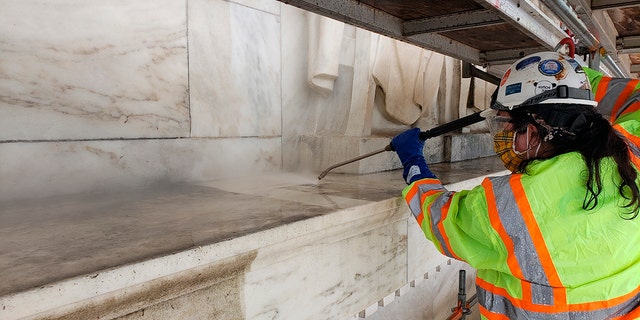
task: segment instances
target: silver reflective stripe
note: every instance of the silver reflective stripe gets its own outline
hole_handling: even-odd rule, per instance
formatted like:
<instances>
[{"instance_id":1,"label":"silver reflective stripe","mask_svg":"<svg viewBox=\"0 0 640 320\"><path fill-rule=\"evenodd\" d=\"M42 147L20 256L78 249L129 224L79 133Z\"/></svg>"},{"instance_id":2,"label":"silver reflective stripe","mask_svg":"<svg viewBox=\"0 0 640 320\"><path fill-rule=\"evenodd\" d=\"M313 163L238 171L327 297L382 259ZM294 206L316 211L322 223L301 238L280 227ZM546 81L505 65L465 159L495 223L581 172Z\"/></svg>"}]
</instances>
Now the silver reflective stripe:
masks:
<instances>
[{"instance_id":1,"label":"silver reflective stripe","mask_svg":"<svg viewBox=\"0 0 640 320\"><path fill-rule=\"evenodd\" d=\"M620 95L627 85L630 80L629 79L615 78L610 80L606 90L606 93L599 102L597 108L598 112L606 117L610 117L616 102ZM624 110L621 107L620 110ZM615 116L619 115L619 113Z\"/></svg>"},{"instance_id":2,"label":"silver reflective stripe","mask_svg":"<svg viewBox=\"0 0 640 320\"><path fill-rule=\"evenodd\" d=\"M412 198L407 200L408 205L410 210L415 218L416 218L422 213L422 209L420 201L420 194L418 191Z\"/></svg>"},{"instance_id":3,"label":"silver reflective stripe","mask_svg":"<svg viewBox=\"0 0 640 320\"><path fill-rule=\"evenodd\" d=\"M517 206L515 196L512 189L509 184L509 180L510 176L497 177L489 178L492 184L495 197L497 210L502 224L514 245L514 253L524 279L523 280L531 283L531 294L533 303L543 305L553 305L554 301L553 289L550 284L537 252L537 249L529 233L521 211Z\"/></svg>"},{"instance_id":4,"label":"silver reflective stripe","mask_svg":"<svg viewBox=\"0 0 640 320\"><path fill-rule=\"evenodd\" d=\"M422 204L420 200L423 194L429 191L434 190L441 190L439 189L445 190L442 184L418 184L417 186L418 190L412 198L407 200L408 205L414 217L417 218L422 212Z\"/></svg>"},{"instance_id":5,"label":"silver reflective stripe","mask_svg":"<svg viewBox=\"0 0 640 320\"><path fill-rule=\"evenodd\" d=\"M635 145L635 144L630 141L625 137L622 138L626 141L626 142L630 150L635 156L640 158L640 146Z\"/></svg>"},{"instance_id":6,"label":"silver reflective stripe","mask_svg":"<svg viewBox=\"0 0 640 320\"><path fill-rule=\"evenodd\" d=\"M638 90L628 97L624 104L622 105L616 114L615 118L617 119L629 106L635 103L640 101L640 90Z\"/></svg>"},{"instance_id":7,"label":"silver reflective stripe","mask_svg":"<svg viewBox=\"0 0 640 320\"><path fill-rule=\"evenodd\" d=\"M572 311L558 312L550 311L549 313L532 311L516 306L509 300L505 297L491 292L477 286L477 293L480 304L486 309L491 312L504 315L511 319L557 319L561 320L568 319L607 319L624 315L629 313L635 309L640 307L640 293L634 296L622 303L611 307L594 310L584 311Z\"/></svg>"},{"instance_id":8,"label":"silver reflective stripe","mask_svg":"<svg viewBox=\"0 0 640 320\"><path fill-rule=\"evenodd\" d=\"M621 126L614 126L614 130L615 128L617 132L618 130L619 135L626 143L630 150L632 154L639 158L640 158L640 146L639 146L635 144L626 137L620 130L622 130L626 132L625 128Z\"/></svg>"},{"instance_id":9,"label":"silver reflective stripe","mask_svg":"<svg viewBox=\"0 0 640 320\"><path fill-rule=\"evenodd\" d=\"M437 225L442 222L443 209L451 197L453 196L454 192L450 191L447 191L442 194L433 202L429 208L429 213L431 220L431 228L435 237L441 245L444 254L450 257L456 257L448 248L448 246L443 235Z\"/></svg>"}]
</instances>

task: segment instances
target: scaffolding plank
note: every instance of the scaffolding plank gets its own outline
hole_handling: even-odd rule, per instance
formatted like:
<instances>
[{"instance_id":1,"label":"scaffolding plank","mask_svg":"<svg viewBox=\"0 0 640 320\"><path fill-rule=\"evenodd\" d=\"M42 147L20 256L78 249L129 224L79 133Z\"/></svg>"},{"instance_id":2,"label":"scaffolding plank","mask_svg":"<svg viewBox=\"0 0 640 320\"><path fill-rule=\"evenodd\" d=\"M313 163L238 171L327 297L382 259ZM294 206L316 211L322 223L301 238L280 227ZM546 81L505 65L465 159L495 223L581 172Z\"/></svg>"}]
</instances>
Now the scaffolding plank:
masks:
<instances>
[{"instance_id":1,"label":"scaffolding plank","mask_svg":"<svg viewBox=\"0 0 640 320\"><path fill-rule=\"evenodd\" d=\"M453 31L466 30L479 27L505 23L494 11L483 10L468 11L464 12L411 20L405 22L403 28L403 35L406 36L424 33L433 33L447 31Z\"/></svg>"}]
</instances>

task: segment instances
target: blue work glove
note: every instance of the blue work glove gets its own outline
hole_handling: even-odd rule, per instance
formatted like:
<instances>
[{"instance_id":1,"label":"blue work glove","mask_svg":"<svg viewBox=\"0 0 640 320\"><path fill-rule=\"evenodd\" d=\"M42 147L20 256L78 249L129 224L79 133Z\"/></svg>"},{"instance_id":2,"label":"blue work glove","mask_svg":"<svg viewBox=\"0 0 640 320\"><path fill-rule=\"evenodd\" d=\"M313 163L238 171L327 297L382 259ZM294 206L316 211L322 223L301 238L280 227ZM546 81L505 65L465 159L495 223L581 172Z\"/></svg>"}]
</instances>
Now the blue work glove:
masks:
<instances>
[{"instance_id":1,"label":"blue work glove","mask_svg":"<svg viewBox=\"0 0 640 320\"><path fill-rule=\"evenodd\" d=\"M408 185L409 184L417 180L428 178L437 178L429 169L423 154L424 141L419 138L420 128L412 128L394 137L391 142L391 146L398 156L404 168L403 177Z\"/></svg>"}]
</instances>

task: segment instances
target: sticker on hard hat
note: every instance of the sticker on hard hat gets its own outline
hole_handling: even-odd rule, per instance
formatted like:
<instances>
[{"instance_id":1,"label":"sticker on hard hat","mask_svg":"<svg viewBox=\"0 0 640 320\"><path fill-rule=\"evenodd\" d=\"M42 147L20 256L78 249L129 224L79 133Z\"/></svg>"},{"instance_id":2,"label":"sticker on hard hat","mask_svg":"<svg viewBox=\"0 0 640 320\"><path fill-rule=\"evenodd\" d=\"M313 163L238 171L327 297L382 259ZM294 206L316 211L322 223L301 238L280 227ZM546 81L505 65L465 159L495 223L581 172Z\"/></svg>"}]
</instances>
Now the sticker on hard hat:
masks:
<instances>
[{"instance_id":1,"label":"sticker on hard hat","mask_svg":"<svg viewBox=\"0 0 640 320\"><path fill-rule=\"evenodd\" d=\"M577 61L573 59L568 59L570 60L567 60L572 66L573 67L575 72L578 73L584 73L584 71L582 67Z\"/></svg>"},{"instance_id":2,"label":"sticker on hard hat","mask_svg":"<svg viewBox=\"0 0 640 320\"><path fill-rule=\"evenodd\" d=\"M521 70L528 66L538 62L542 59L538 56L533 56L520 61L516 66L516 70Z\"/></svg>"},{"instance_id":3,"label":"sticker on hard hat","mask_svg":"<svg viewBox=\"0 0 640 320\"><path fill-rule=\"evenodd\" d=\"M556 84L549 81L543 80L545 81L542 81L534 83L535 89L535 94L539 94L543 92L544 91L550 90L557 86L556 85Z\"/></svg>"},{"instance_id":4,"label":"sticker on hard hat","mask_svg":"<svg viewBox=\"0 0 640 320\"><path fill-rule=\"evenodd\" d=\"M505 74L504 74L500 84L500 86L503 86L506 82L511 72L511 69L508 69Z\"/></svg>"},{"instance_id":5,"label":"sticker on hard hat","mask_svg":"<svg viewBox=\"0 0 640 320\"><path fill-rule=\"evenodd\" d=\"M558 60L548 59L550 60L545 60L539 63L539 70L542 74L550 76L554 76L558 74L563 70L563 66L561 62L557 61Z\"/></svg>"},{"instance_id":6,"label":"sticker on hard hat","mask_svg":"<svg viewBox=\"0 0 640 320\"><path fill-rule=\"evenodd\" d=\"M511 84L505 87L505 95L509 95L513 94L520 93L522 88L522 83L514 83L516 84Z\"/></svg>"}]
</instances>

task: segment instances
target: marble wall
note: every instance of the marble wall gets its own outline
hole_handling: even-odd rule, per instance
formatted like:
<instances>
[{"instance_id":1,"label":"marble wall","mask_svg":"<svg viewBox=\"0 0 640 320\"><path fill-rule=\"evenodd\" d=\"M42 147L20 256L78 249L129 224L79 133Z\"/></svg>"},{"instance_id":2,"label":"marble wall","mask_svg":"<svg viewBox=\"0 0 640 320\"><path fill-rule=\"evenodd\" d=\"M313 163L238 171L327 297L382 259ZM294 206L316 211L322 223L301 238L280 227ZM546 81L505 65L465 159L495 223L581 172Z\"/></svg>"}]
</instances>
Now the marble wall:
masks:
<instances>
[{"instance_id":1,"label":"marble wall","mask_svg":"<svg viewBox=\"0 0 640 320\"><path fill-rule=\"evenodd\" d=\"M280 171L320 171L327 166L386 146L392 136L412 126L429 127L474 111L466 107L465 80L460 78L459 61L324 18L276 1L236 0L137 1L67 0L53 2L0 0L0 143L0 201L145 186L175 181L203 181ZM361 173L388 170L401 166L393 153L387 153L341 168L343 172ZM429 142L432 162L444 161L442 139Z\"/></svg>"},{"instance_id":2,"label":"marble wall","mask_svg":"<svg viewBox=\"0 0 640 320\"><path fill-rule=\"evenodd\" d=\"M87 1L67 0L54 2L2 0L0 17L0 139L0 200L6 200L90 191L101 191L158 184L165 182L206 180L280 170L282 166L281 138L280 3L275 1L137 1Z\"/></svg>"},{"instance_id":3,"label":"marble wall","mask_svg":"<svg viewBox=\"0 0 640 320\"><path fill-rule=\"evenodd\" d=\"M4 141L101 139L132 138L184 137L189 135L189 101L186 15L175 13L185 11L185 2L170 1L129 3L125 1L84 1L67 0L60 2L24 1L3 1L0 25L2 42L1 53L1 90L3 115L0 119L0 139Z\"/></svg>"}]
</instances>

